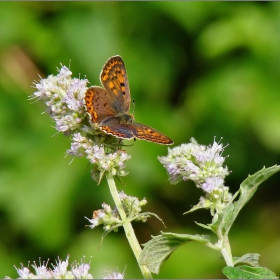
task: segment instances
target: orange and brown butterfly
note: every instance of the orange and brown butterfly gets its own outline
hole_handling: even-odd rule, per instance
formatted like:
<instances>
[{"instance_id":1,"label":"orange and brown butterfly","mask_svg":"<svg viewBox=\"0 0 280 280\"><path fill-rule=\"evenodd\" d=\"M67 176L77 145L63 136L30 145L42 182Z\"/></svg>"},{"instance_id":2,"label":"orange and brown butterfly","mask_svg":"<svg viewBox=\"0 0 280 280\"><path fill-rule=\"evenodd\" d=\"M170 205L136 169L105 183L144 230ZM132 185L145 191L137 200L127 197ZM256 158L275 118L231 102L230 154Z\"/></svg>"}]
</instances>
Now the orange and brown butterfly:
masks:
<instances>
[{"instance_id":1,"label":"orange and brown butterfly","mask_svg":"<svg viewBox=\"0 0 280 280\"><path fill-rule=\"evenodd\" d=\"M167 136L151 127L134 121L134 116L129 113L131 100L130 92L126 70L123 60L120 56L112 56L104 65L100 75L101 82L104 88L96 86L90 87L87 91L85 97L85 105L87 112L90 116L92 122L97 125L100 129L106 133L122 139L134 139L132 138L142 139L160 144L169 145L173 144L173 141Z\"/></svg>"}]
</instances>

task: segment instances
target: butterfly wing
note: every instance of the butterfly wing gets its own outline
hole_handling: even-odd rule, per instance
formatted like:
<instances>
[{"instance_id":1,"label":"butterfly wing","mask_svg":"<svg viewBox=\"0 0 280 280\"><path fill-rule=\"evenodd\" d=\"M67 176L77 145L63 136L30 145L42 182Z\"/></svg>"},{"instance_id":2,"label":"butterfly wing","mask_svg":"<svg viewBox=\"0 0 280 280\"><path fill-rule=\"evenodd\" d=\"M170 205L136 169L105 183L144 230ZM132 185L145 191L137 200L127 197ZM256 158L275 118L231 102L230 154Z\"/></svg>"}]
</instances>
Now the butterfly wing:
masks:
<instances>
[{"instance_id":1,"label":"butterfly wing","mask_svg":"<svg viewBox=\"0 0 280 280\"><path fill-rule=\"evenodd\" d=\"M162 133L149 126L143 124L137 123L132 123L134 124L129 124L128 126L130 129L135 138L142 139L152 142L159 143L157 144L169 145L173 144L173 141L168 137Z\"/></svg>"},{"instance_id":2,"label":"butterfly wing","mask_svg":"<svg viewBox=\"0 0 280 280\"><path fill-rule=\"evenodd\" d=\"M116 106L119 113L125 113L129 111L130 107L131 100L128 79L124 63L120 56L114 56L109 58L103 67L100 76L101 83L110 95Z\"/></svg>"},{"instance_id":3,"label":"butterfly wing","mask_svg":"<svg viewBox=\"0 0 280 280\"><path fill-rule=\"evenodd\" d=\"M143 140L143 139L152 142L165 145L172 145L173 141L168 137L162 133L156 130L151 127L139 123L127 124L122 124L118 123L118 119L116 118L110 118L110 122L108 118L108 124L105 125L105 123L100 127L106 134L110 134L118 138L130 140L129 139L135 138Z\"/></svg>"},{"instance_id":4,"label":"butterfly wing","mask_svg":"<svg viewBox=\"0 0 280 280\"><path fill-rule=\"evenodd\" d=\"M131 129L128 125L119 123L113 124L111 123L107 125L103 125L100 127L102 131L104 131L106 134L110 134L118 138L125 139L130 140L128 139L132 139L135 137ZM117 119L116 122L118 121Z\"/></svg>"},{"instance_id":5,"label":"butterfly wing","mask_svg":"<svg viewBox=\"0 0 280 280\"><path fill-rule=\"evenodd\" d=\"M118 110L115 103L113 102L111 94L110 94L104 89L100 87L94 86L89 88L88 89L85 95L85 103L86 111L90 114L91 118L91 121L95 123L99 123L108 118L109 117L114 116L117 114Z\"/></svg>"}]
</instances>

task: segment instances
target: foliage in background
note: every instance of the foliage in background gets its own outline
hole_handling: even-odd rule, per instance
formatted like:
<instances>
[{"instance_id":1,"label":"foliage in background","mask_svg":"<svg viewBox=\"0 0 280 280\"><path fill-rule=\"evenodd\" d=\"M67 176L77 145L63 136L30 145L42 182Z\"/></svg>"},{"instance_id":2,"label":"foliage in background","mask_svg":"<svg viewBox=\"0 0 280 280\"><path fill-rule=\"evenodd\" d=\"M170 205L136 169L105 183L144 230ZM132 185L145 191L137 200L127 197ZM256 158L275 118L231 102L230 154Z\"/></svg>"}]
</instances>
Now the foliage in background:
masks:
<instances>
[{"instance_id":1,"label":"foliage in background","mask_svg":"<svg viewBox=\"0 0 280 280\"><path fill-rule=\"evenodd\" d=\"M64 259L69 252L71 259L92 256L92 274L97 275L106 268L118 267L120 272L127 263L126 277L139 277L136 266L122 233L110 234L96 253L102 232L97 230L93 232L84 227L86 220L82 217L89 216L105 200L107 191L102 183L98 186L92 184L86 160L76 158L70 166L71 157L64 158L64 153L69 147L69 139L60 135L54 135L55 130L49 126L49 117L45 114L40 115L46 108L38 103L30 105L26 98L34 91L31 87L33 80L38 80L37 72L44 78L62 63L68 65L71 58L71 71L76 75L86 76L93 85L99 85L99 72L103 64L111 55L120 54L126 63L132 97L135 101L134 115L137 121L148 124L169 135L177 145L194 137L201 143L210 143L214 136L223 137L225 143L229 143L227 164L232 173L227 179L226 184L236 187L249 173L253 174L264 166L271 166L280 162L280 98L280 39L279 35L280 19L280 4L276 2L229 3L139 2L90 3L38 2L22 3L0 2L0 236L0 276L17 277L12 265L50 257L54 260L58 254ZM193 219L208 222L210 218L202 211L195 212L190 218L184 216L186 202L190 205L196 203L199 193L184 182L172 187L168 182L166 173L157 160L157 156L167 155L166 148L155 144L136 141L130 151L133 157L128 166L130 173L124 183L130 194L141 197L145 196L154 209L150 209L162 218L170 231L193 232ZM279 174L267 181L248 205L232 230L233 255L241 255L245 252L256 251L261 254L260 262L279 274L280 228L277 215L279 211ZM224 276L215 274L223 265L218 255L196 244L190 244L189 251L179 249L162 268L158 277L214 277L219 278ZM160 222L151 219L144 228L134 229L142 244L164 229ZM191 252L194 248L203 255L208 262L202 265ZM173 271L173 262L178 269Z\"/></svg>"}]
</instances>

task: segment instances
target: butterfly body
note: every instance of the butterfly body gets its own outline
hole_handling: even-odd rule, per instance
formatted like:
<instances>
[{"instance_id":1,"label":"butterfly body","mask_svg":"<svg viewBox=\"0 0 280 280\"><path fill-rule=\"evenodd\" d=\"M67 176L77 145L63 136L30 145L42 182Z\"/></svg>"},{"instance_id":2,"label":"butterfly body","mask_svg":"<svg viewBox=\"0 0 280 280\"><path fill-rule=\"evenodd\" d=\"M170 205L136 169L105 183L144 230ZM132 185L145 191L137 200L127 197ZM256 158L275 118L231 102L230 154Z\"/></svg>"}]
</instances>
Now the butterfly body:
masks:
<instances>
[{"instance_id":1,"label":"butterfly body","mask_svg":"<svg viewBox=\"0 0 280 280\"><path fill-rule=\"evenodd\" d=\"M92 123L96 124L100 129L106 133L122 139L131 139L136 138L167 145L173 144L173 141L162 133L146 125L134 122L134 115L129 113L131 100L129 86L126 71L123 60L120 56L113 56L104 65L100 75L100 80L104 87L104 88L96 86L91 87L87 90L85 98L85 104L86 110L90 117Z\"/></svg>"}]
</instances>

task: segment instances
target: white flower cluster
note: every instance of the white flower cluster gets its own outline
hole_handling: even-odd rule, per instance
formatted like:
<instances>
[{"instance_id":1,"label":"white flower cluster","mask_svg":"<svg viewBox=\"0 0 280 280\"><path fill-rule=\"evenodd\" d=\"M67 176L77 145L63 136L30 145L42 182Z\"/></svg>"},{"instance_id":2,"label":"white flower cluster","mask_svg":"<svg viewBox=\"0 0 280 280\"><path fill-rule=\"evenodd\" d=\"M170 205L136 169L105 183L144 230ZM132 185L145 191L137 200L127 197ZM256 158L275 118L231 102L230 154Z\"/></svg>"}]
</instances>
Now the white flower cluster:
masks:
<instances>
[{"instance_id":1,"label":"white flower cluster","mask_svg":"<svg viewBox=\"0 0 280 280\"><path fill-rule=\"evenodd\" d=\"M64 262L59 257L56 261L56 265L51 264L52 268L48 268L48 263L43 262L43 264L38 265L34 262L32 266L36 273L34 274L30 272L29 268L23 266L19 269L15 267L19 275L19 279L93 279L92 275L88 273L90 266L88 263L82 263L80 264L76 263L72 265L72 269L68 270L69 261L69 254Z\"/></svg>"},{"instance_id":2,"label":"white flower cluster","mask_svg":"<svg viewBox=\"0 0 280 280\"><path fill-rule=\"evenodd\" d=\"M179 146L168 150L168 155L165 157L157 157L167 170L169 174L171 183L175 184L182 180L190 180L194 181L197 187L203 189L207 193L211 193L224 187L224 179L229 173L228 168L221 165L224 163L225 158L221 156L224 149L223 145L216 142L209 146L199 145L193 137L190 143Z\"/></svg>"},{"instance_id":3,"label":"white flower cluster","mask_svg":"<svg viewBox=\"0 0 280 280\"><path fill-rule=\"evenodd\" d=\"M21 264L21 268L16 268L17 272L20 277L17 279L93 279L92 275L88 273L90 268L90 264L83 261L85 260L81 260L81 265L75 261L71 266L70 270L68 270L69 261L68 261L70 256L68 255L65 261L62 261L59 257L56 261L56 265L51 264L52 268L48 267L48 261L45 263L38 265L34 262L32 266L35 271L35 275L31 272L30 272L29 268L25 267ZM117 272L111 271L113 272L106 272L104 277L101 279L124 279L124 273L122 274Z\"/></svg>"},{"instance_id":4,"label":"white flower cluster","mask_svg":"<svg viewBox=\"0 0 280 280\"><path fill-rule=\"evenodd\" d=\"M42 99L48 107L47 110L55 122L57 130L63 132L70 132L80 127L82 121L86 118L86 114L84 106L83 100L87 87L88 80L86 79L71 78L72 73L66 66L62 66L57 76L51 75L45 79L41 79L38 83L35 83L35 86L38 91L35 92L33 98Z\"/></svg>"},{"instance_id":5,"label":"white flower cluster","mask_svg":"<svg viewBox=\"0 0 280 280\"><path fill-rule=\"evenodd\" d=\"M122 274L118 272L107 272L105 276L104 275L102 279L124 279L124 274Z\"/></svg>"},{"instance_id":6,"label":"white flower cluster","mask_svg":"<svg viewBox=\"0 0 280 280\"><path fill-rule=\"evenodd\" d=\"M102 207L104 209L100 209L93 212L93 216L92 219L85 217L92 224L88 226L92 229L93 229L97 226L103 224L103 229L104 231L108 231L114 229L117 231L117 228L122 225L122 221L119 216L119 214L116 208L112 210L111 206L103 202Z\"/></svg>"},{"instance_id":7,"label":"white flower cluster","mask_svg":"<svg viewBox=\"0 0 280 280\"><path fill-rule=\"evenodd\" d=\"M103 209L101 209L94 211L92 219L86 218L92 224L88 226L92 229L99 225L103 224L103 228L105 232L108 231L113 230L117 231L117 228L122 225L122 221L116 208L112 209L110 205L103 203L102 206ZM147 204L147 200L145 198L140 201L137 197L130 196L126 195L123 191L119 192L119 197L121 201L124 210L127 216L131 221L134 220L145 222L149 215L145 215L145 213L140 214L142 210L141 207Z\"/></svg>"},{"instance_id":8,"label":"white flower cluster","mask_svg":"<svg viewBox=\"0 0 280 280\"><path fill-rule=\"evenodd\" d=\"M145 206L147 203L147 201L144 197L143 199L139 201L140 200L136 197L126 195L122 190L120 193L119 191L119 196L123 206L124 210L129 218L131 218L137 221L147 222L146 221L148 216L146 215L138 215L141 213L142 209L141 207ZM135 217L139 216L138 217L138 218Z\"/></svg>"},{"instance_id":9,"label":"white flower cluster","mask_svg":"<svg viewBox=\"0 0 280 280\"><path fill-rule=\"evenodd\" d=\"M71 148L67 152L67 154L79 157L85 157L95 166L92 170L92 176L95 181L100 182L105 171L109 171L113 175L123 176L127 174L124 169L125 167L125 162L132 157L125 152L126 151L118 150L113 153L105 153L105 147L101 145L95 145L93 141L87 137L81 135L81 133L74 133L72 139Z\"/></svg>"}]
</instances>

